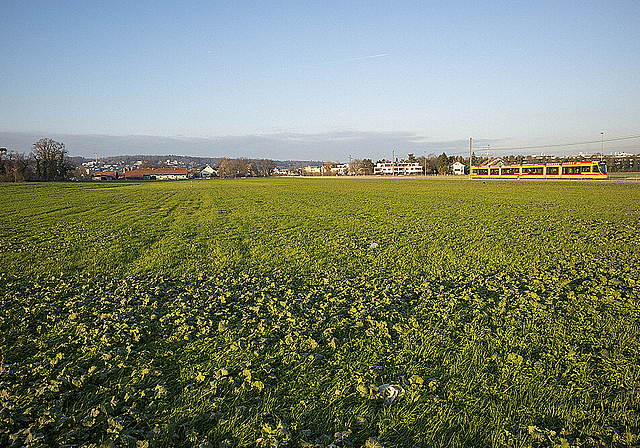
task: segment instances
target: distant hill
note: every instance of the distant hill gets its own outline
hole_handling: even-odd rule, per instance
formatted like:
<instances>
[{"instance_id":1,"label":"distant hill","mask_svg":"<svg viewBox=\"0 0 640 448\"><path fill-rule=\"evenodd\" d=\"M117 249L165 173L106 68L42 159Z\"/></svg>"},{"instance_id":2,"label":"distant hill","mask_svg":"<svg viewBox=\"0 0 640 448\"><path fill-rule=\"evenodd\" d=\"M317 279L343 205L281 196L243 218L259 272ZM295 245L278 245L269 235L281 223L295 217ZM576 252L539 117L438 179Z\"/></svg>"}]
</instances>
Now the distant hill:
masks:
<instances>
[{"instance_id":1,"label":"distant hill","mask_svg":"<svg viewBox=\"0 0 640 448\"><path fill-rule=\"evenodd\" d=\"M149 161L155 164L159 164L160 162L175 161L184 166L197 168L206 165L217 166L223 158L217 157L202 157L171 155L122 155L120 156L100 157L97 161L101 164L116 165L120 164L131 165L138 161ZM320 166L324 163L321 161L278 160L274 160L277 166L285 169L292 168L302 168L306 166ZM75 167L96 159L77 156L73 157L68 158ZM246 158L247 161L258 160L254 159Z\"/></svg>"}]
</instances>

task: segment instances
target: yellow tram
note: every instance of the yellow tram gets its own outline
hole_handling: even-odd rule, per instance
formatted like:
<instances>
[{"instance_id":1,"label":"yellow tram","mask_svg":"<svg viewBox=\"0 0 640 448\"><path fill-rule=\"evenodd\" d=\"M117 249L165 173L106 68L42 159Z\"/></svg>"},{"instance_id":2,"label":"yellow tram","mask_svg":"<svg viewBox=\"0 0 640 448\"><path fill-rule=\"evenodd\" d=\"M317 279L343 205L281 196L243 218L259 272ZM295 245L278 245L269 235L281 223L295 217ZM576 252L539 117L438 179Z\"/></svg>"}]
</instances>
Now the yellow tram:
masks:
<instances>
[{"instance_id":1,"label":"yellow tram","mask_svg":"<svg viewBox=\"0 0 640 448\"><path fill-rule=\"evenodd\" d=\"M588 162L543 163L514 165L488 166L472 166L470 178L493 178L514 179L518 178L527 179L607 179L607 167L605 162L599 161L592 161Z\"/></svg>"}]
</instances>

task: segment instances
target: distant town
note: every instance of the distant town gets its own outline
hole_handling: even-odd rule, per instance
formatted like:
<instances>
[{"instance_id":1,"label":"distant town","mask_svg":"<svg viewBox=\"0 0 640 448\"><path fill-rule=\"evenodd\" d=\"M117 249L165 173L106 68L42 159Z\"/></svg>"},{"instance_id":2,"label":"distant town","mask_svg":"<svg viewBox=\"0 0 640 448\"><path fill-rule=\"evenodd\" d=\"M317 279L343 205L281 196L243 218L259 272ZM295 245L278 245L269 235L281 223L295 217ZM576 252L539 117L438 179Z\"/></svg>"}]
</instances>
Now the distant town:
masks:
<instances>
[{"instance_id":1,"label":"distant town","mask_svg":"<svg viewBox=\"0 0 640 448\"><path fill-rule=\"evenodd\" d=\"M69 157L64 144L50 139L44 138L33 144L31 153L27 155L0 148L0 182L71 180L113 181L120 180L171 180L284 176L359 176L366 175L389 176L442 175L464 175L469 173L469 157L430 154L422 156L408 154L404 157L394 157L390 160L355 159L350 157L347 162L327 161L276 161L268 159L194 157L171 155L129 155L99 158ZM488 165L494 166L586 161L601 160L606 162L609 172L640 172L640 153L618 152L610 155L580 153L576 155L561 157L543 155L535 156L511 155L500 157L471 154L471 166Z\"/></svg>"},{"instance_id":2,"label":"distant town","mask_svg":"<svg viewBox=\"0 0 640 448\"><path fill-rule=\"evenodd\" d=\"M346 176L363 175L400 176L423 175L468 175L469 158L449 156L444 153L439 156L433 155L417 157L409 153L406 158L397 158L393 161L384 159L374 162L369 159L353 159L344 163L329 161L274 161L267 159L212 159L168 156L145 156L135 160L130 157L84 160L76 171L79 178L97 180L166 180L195 179L280 176ZM596 154L580 154L566 157L536 156L478 157L472 155L472 165L501 165L547 163L596 160L601 158ZM640 154L617 153L601 157L606 161L612 172L640 171Z\"/></svg>"}]
</instances>

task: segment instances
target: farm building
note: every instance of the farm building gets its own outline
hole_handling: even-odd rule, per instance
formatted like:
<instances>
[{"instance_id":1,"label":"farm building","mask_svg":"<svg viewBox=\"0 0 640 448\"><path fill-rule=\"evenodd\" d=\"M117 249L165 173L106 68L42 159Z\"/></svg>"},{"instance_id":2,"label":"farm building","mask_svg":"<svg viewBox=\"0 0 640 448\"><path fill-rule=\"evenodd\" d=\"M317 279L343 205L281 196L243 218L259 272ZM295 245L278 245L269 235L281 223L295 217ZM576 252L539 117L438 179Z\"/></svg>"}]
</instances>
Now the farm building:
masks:
<instances>
[{"instance_id":1,"label":"farm building","mask_svg":"<svg viewBox=\"0 0 640 448\"><path fill-rule=\"evenodd\" d=\"M500 158L492 157L487 160L483 162L480 166L500 166L504 165L503 161Z\"/></svg>"},{"instance_id":2,"label":"farm building","mask_svg":"<svg viewBox=\"0 0 640 448\"><path fill-rule=\"evenodd\" d=\"M124 175L127 180L174 180L187 179L188 171L186 168L165 168L163 169L138 169L125 172Z\"/></svg>"},{"instance_id":3,"label":"farm building","mask_svg":"<svg viewBox=\"0 0 640 448\"><path fill-rule=\"evenodd\" d=\"M96 171L91 174L92 178L92 180L96 181L113 180L117 180L118 178L118 172L116 171Z\"/></svg>"}]
</instances>

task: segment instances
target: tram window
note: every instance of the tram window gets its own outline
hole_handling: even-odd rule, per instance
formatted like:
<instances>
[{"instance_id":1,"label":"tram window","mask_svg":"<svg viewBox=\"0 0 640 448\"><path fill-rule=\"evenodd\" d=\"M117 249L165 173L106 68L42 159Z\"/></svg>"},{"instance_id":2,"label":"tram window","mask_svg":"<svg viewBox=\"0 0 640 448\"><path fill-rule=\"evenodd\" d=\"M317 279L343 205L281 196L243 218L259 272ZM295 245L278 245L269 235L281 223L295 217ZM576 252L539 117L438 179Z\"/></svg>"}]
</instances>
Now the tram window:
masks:
<instances>
[{"instance_id":1,"label":"tram window","mask_svg":"<svg viewBox=\"0 0 640 448\"><path fill-rule=\"evenodd\" d=\"M563 167L563 174L578 174L581 172L580 169L582 167L578 167L573 166L569 167Z\"/></svg>"},{"instance_id":2,"label":"tram window","mask_svg":"<svg viewBox=\"0 0 640 448\"><path fill-rule=\"evenodd\" d=\"M583 166L582 168L582 172L586 173L590 173L591 171L591 166Z\"/></svg>"},{"instance_id":3,"label":"tram window","mask_svg":"<svg viewBox=\"0 0 640 448\"><path fill-rule=\"evenodd\" d=\"M547 167L547 175L558 175L559 171L559 168L557 167Z\"/></svg>"},{"instance_id":4,"label":"tram window","mask_svg":"<svg viewBox=\"0 0 640 448\"><path fill-rule=\"evenodd\" d=\"M479 173L477 174L482 175L488 175L488 169L479 169Z\"/></svg>"},{"instance_id":5,"label":"tram window","mask_svg":"<svg viewBox=\"0 0 640 448\"><path fill-rule=\"evenodd\" d=\"M478 170L476 169L472 169L472 174L478 174Z\"/></svg>"},{"instance_id":6,"label":"tram window","mask_svg":"<svg viewBox=\"0 0 640 448\"><path fill-rule=\"evenodd\" d=\"M498 176L499 174L499 168L491 168L490 171L490 175L494 176L492 175Z\"/></svg>"}]
</instances>

